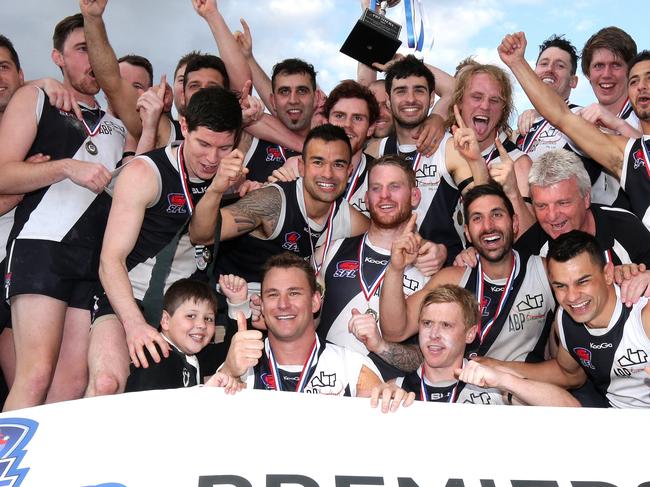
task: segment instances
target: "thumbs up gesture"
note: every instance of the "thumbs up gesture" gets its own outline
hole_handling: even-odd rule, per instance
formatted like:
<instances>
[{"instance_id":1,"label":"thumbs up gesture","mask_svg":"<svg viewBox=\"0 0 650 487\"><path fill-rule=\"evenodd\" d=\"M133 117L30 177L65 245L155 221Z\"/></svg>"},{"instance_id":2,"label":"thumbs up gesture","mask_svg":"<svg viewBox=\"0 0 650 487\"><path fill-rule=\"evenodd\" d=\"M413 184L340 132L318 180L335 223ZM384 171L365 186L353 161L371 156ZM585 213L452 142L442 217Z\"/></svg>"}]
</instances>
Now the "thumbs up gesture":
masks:
<instances>
[{"instance_id":1,"label":"thumbs up gesture","mask_svg":"<svg viewBox=\"0 0 650 487\"><path fill-rule=\"evenodd\" d=\"M237 326L238 330L232 339L224 365L220 371L232 377L239 377L246 373L247 369L256 365L261 357L264 346L261 332L257 330L248 330L246 319L240 311L237 315Z\"/></svg>"}]
</instances>

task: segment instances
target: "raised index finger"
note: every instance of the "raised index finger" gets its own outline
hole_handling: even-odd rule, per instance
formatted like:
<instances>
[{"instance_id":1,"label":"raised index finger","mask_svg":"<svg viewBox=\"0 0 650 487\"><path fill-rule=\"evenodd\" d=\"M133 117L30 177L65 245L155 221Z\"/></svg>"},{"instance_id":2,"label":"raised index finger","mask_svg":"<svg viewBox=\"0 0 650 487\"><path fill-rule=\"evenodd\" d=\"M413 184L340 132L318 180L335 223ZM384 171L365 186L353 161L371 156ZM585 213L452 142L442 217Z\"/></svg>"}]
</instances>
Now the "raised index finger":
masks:
<instances>
[{"instance_id":1,"label":"raised index finger","mask_svg":"<svg viewBox=\"0 0 650 487\"><path fill-rule=\"evenodd\" d=\"M413 212L411 216L404 229L404 230L403 234L414 233L417 231L417 222L416 224L417 217L417 213Z\"/></svg>"},{"instance_id":2,"label":"raised index finger","mask_svg":"<svg viewBox=\"0 0 650 487\"><path fill-rule=\"evenodd\" d=\"M157 96L161 99L163 99L165 94L166 88L166 74L161 75L160 83L156 90Z\"/></svg>"},{"instance_id":3,"label":"raised index finger","mask_svg":"<svg viewBox=\"0 0 650 487\"><path fill-rule=\"evenodd\" d=\"M510 156L497 135L495 139L495 144L499 153L500 158L501 162L507 162L510 158Z\"/></svg>"},{"instance_id":4,"label":"raised index finger","mask_svg":"<svg viewBox=\"0 0 650 487\"><path fill-rule=\"evenodd\" d=\"M456 123L459 128L466 128L466 125L460 114L457 104L454 104L454 107L453 107Z\"/></svg>"}]
</instances>

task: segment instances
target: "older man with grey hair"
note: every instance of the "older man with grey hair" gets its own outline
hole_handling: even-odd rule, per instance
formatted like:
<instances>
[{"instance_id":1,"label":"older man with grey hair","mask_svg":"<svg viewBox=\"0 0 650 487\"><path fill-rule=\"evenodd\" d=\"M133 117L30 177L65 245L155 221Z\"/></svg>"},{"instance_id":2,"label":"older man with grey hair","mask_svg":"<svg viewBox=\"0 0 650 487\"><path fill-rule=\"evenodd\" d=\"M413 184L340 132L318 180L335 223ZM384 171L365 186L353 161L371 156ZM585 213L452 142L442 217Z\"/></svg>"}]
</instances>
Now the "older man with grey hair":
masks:
<instances>
[{"instance_id":1,"label":"older man with grey hair","mask_svg":"<svg viewBox=\"0 0 650 487\"><path fill-rule=\"evenodd\" d=\"M529 173L530 193L537 222L518 238L514 247L520 251L546 256L549 241L572 230L580 230L594 235L606 254L606 258L616 265L631 263L650 265L650 233L643 224L634 214L622 209L591 203L591 182L582 162L576 154L563 149L557 149L544 154L533 164Z\"/></svg>"}]
</instances>

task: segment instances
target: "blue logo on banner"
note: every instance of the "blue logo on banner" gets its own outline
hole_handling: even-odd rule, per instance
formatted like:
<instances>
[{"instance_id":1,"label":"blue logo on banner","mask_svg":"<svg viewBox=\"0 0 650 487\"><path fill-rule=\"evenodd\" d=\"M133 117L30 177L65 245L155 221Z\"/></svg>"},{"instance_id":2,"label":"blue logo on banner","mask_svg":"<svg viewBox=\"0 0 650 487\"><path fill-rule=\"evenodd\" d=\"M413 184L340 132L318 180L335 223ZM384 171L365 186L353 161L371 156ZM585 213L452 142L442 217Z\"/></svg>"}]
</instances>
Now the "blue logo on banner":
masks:
<instances>
[{"instance_id":1,"label":"blue logo on banner","mask_svg":"<svg viewBox=\"0 0 650 487\"><path fill-rule=\"evenodd\" d=\"M27 474L30 468L19 468L21 462L25 454L25 449L35 432L38 426L37 422L32 420L21 418L0 418L0 486L5 487L19 487Z\"/></svg>"}]
</instances>

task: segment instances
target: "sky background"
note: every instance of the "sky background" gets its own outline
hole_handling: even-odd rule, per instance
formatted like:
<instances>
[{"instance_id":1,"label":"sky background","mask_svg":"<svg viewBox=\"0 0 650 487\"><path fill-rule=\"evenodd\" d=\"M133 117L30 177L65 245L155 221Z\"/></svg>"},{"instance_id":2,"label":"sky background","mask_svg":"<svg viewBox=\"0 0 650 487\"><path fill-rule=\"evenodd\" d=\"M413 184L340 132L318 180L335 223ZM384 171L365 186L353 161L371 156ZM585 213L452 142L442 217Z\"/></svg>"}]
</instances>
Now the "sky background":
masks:
<instances>
[{"instance_id":1,"label":"sky background","mask_svg":"<svg viewBox=\"0 0 650 487\"><path fill-rule=\"evenodd\" d=\"M646 20L647 3L639 0L616 2L577 0L570 3L535 0L421 0L428 19L426 45L434 38L433 49L425 51L425 61L451 73L460 59L473 54L480 61L500 64L496 50L504 34L521 30L526 32L529 44L526 56L534 63L540 42L553 34L563 34L580 50L589 36L602 27L615 25L625 30L635 39L639 50L650 48L650 37ZM340 79L356 78L356 62L337 51L361 14L360 0L219 0L218 4L231 30L241 29L239 19L243 16L251 26L254 56L268 73L277 61L290 57L300 57L313 64L318 72L318 83L327 93ZM189 0L110 0L104 15L110 40L118 56L132 52L146 56L153 62L156 79L165 72L171 80L176 61L193 48L215 53L216 47L208 26L194 11ZM47 76L58 77L59 73L50 59L51 37L54 26L60 19L79 10L76 0L24 0L17 2L5 0L0 32L13 40L27 79ZM594 102L594 97L586 79L580 74L580 81L571 98L573 102L583 105ZM404 26L403 3L389 10L388 16ZM517 86L515 103L520 111L531 106Z\"/></svg>"}]
</instances>

